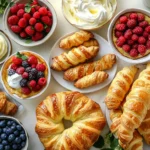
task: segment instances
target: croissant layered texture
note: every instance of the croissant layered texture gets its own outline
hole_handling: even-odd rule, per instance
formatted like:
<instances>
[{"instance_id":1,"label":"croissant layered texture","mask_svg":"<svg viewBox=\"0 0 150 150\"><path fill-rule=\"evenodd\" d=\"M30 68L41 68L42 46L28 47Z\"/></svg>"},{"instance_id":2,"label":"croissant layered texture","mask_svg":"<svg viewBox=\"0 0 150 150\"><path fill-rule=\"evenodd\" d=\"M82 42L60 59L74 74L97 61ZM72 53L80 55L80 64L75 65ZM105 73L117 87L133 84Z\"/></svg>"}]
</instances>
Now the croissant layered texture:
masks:
<instances>
[{"instance_id":1,"label":"croissant layered texture","mask_svg":"<svg viewBox=\"0 0 150 150\"><path fill-rule=\"evenodd\" d=\"M49 96L43 101L39 104L36 110L37 121L35 129L41 141L45 147L46 150L88 150L96 141L105 125L105 118L103 114L99 105L84 95L78 92L73 92L69 91L67 92L62 92L53 94ZM65 130L64 125L62 121L63 119L72 121L73 125L69 128Z\"/></svg>"},{"instance_id":2,"label":"croissant layered texture","mask_svg":"<svg viewBox=\"0 0 150 150\"><path fill-rule=\"evenodd\" d=\"M93 38L93 39L88 40L90 41L85 41L82 45L86 47L95 46L99 46L99 44L97 40Z\"/></svg>"}]
</instances>

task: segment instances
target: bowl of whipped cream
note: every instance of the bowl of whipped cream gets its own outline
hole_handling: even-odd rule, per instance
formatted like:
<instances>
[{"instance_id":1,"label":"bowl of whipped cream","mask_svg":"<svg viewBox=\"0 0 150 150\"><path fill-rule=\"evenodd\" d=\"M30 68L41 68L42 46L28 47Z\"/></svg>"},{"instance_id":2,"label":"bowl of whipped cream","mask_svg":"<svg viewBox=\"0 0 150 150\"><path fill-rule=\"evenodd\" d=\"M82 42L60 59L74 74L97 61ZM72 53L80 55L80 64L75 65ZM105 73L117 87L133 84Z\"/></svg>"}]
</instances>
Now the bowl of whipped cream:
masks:
<instances>
[{"instance_id":1,"label":"bowl of whipped cream","mask_svg":"<svg viewBox=\"0 0 150 150\"><path fill-rule=\"evenodd\" d=\"M101 27L109 21L114 15L117 5L117 0L62 0L62 10L65 17L69 23L76 27L80 29L87 30L92 30L97 29Z\"/></svg>"}]
</instances>

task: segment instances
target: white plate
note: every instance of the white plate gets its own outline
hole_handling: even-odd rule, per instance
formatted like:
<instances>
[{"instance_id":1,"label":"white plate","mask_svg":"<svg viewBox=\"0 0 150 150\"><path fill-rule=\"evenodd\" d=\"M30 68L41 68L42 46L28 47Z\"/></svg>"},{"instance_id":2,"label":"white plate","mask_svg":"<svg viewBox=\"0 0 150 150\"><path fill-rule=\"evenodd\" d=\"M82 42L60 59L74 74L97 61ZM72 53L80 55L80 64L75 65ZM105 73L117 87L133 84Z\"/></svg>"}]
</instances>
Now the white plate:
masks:
<instances>
[{"instance_id":1,"label":"white plate","mask_svg":"<svg viewBox=\"0 0 150 150\"><path fill-rule=\"evenodd\" d=\"M117 62L112 68L106 71L109 75L109 78L102 83L94 86L92 86L88 88L83 89L79 89L74 86L74 82L70 82L63 79L63 72L61 72L55 71L51 69L52 74L54 78L59 84L67 89L74 91L78 91L82 93L88 93L96 91L101 89L108 85L112 80L113 79L117 69ZM96 38L100 45L100 50L98 54L94 60L98 60L99 59L103 56L107 54L113 53L113 51L111 47L105 39L104 39L100 36L94 33L95 40ZM52 63L52 58L59 55L64 52L67 51L60 48L59 47L60 40L69 35L73 33L71 33L66 35L65 36L60 38L54 45L51 50L50 57L50 66Z\"/></svg>"}]
</instances>

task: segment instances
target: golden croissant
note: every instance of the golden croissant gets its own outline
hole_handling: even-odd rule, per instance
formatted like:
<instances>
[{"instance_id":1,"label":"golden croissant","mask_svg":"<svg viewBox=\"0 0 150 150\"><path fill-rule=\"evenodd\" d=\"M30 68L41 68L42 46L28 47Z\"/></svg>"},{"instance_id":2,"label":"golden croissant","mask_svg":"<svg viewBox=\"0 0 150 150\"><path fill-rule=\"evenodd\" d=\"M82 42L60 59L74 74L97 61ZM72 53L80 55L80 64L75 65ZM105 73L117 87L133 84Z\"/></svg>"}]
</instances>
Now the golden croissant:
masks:
<instances>
[{"instance_id":1,"label":"golden croissant","mask_svg":"<svg viewBox=\"0 0 150 150\"><path fill-rule=\"evenodd\" d=\"M102 71L107 70L113 67L113 66L116 62L116 55L112 54L107 54L103 56L100 60L88 63L85 63L77 66L73 68L71 68L64 72L64 79L70 81L74 81L79 79L94 72L95 71Z\"/></svg>"},{"instance_id":2,"label":"golden croissant","mask_svg":"<svg viewBox=\"0 0 150 150\"><path fill-rule=\"evenodd\" d=\"M85 76L82 78L76 81L74 85L76 85L74 86L81 89L85 88L95 85L99 84L105 81L108 77L109 76L106 72L102 71L96 71L91 74L86 76Z\"/></svg>"},{"instance_id":3,"label":"golden croissant","mask_svg":"<svg viewBox=\"0 0 150 150\"><path fill-rule=\"evenodd\" d=\"M99 46L99 44L97 40L93 38L93 39L88 40L90 41L86 41L81 45L86 47L95 46Z\"/></svg>"},{"instance_id":4,"label":"golden croissant","mask_svg":"<svg viewBox=\"0 0 150 150\"><path fill-rule=\"evenodd\" d=\"M51 68L58 71L62 71L66 70L71 67L78 65L80 63L82 63L90 59L95 57L97 54L99 50L99 47L95 46L88 47L80 46L81 47L74 48L70 51L67 53L65 52L60 55L53 58Z\"/></svg>"},{"instance_id":5,"label":"golden croissant","mask_svg":"<svg viewBox=\"0 0 150 150\"><path fill-rule=\"evenodd\" d=\"M49 96L37 106L36 111L37 122L36 125L35 130L44 146L46 150L88 150L96 141L105 125L105 118L103 114L99 105L95 102L89 98L78 92L69 91L65 92L62 92L53 94ZM69 120L73 123L71 127L67 129L64 128L63 119L68 120Z\"/></svg>"},{"instance_id":6,"label":"golden croissant","mask_svg":"<svg viewBox=\"0 0 150 150\"><path fill-rule=\"evenodd\" d=\"M135 76L135 73L136 75L138 69L134 66L128 66L130 67L125 67L120 71L118 72L116 76L113 80L108 90L105 100L106 105L108 109L115 109L119 108L120 105L129 90Z\"/></svg>"},{"instance_id":7,"label":"golden croissant","mask_svg":"<svg viewBox=\"0 0 150 150\"><path fill-rule=\"evenodd\" d=\"M68 36L60 41L59 47L65 49L69 49L73 47L78 46L85 42L86 41L90 40L89 39L94 37L94 35L90 32L81 30L81 31L76 32L71 35Z\"/></svg>"}]
</instances>

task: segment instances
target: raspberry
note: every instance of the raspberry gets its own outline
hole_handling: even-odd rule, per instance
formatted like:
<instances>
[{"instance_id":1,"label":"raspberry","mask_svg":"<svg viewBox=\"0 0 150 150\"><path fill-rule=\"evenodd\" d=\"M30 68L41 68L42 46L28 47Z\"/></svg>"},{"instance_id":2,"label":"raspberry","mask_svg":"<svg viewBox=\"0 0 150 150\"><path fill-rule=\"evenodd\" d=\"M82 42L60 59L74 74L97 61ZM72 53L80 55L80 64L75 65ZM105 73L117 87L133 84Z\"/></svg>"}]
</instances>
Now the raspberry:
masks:
<instances>
[{"instance_id":1,"label":"raspberry","mask_svg":"<svg viewBox=\"0 0 150 150\"><path fill-rule=\"evenodd\" d=\"M15 4L15 5L10 8L11 15L12 14L16 14L19 9L18 5Z\"/></svg>"},{"instance_id":2,"label":"raspberry","mask_svg":"<svg viewBox=\"0 0 150 150\"><path fill-rule=\"evenodd\" d=\"M46 7L42 7L38 10L39 12L42 16L43 16L47 15L48 12Z\"/></svg>"},{"instance_id":3,"label":"raspberry","mask_svg":"<svg viewBox=\"0 0 150 150\"><path fill-rule=\"evenodd\" d=\"M29 83L29 86L33 88L36 86L36 81L35 80L31 80Z\"/></svg>"},{"instance_id":4,"label":"raspberry","mask_svg":"<svg viewBox=\"0 0 150 150\"><path fill-rule=\"evenodd\" d=\"M145 20L145 16L142 14L138 14L138 21L140 22Z\"/></svg>"},{"instance_id":5,"label":"raspberry","mask_svg":"<svg viewBox=\"0 0 150 150\"><path fill-rule=\"evenodd\" d=\"M19 9L24 9L25 8L25 4L18 4Z\"/></svg>"},{"instance_id":6,"label":"raspberry","mask_svg":"<svg viewBox=\"0 0 150 150\"><path fill-rule=\"evenodd\" d=\"M23 78L27 79L29 75L27 74L29 73L25 72L22 74L22 78Z\"/></svg>"},{"instance_id":7,"label":"raspberry","mask_svg":"<svg viewBox=\"0 0 150 150\"><path fill-rule=\"evenodd\" d=\"M139 26L143 28L147 27L148 26L148 22L147 21L143 21L139 23Z\"/></svg>"},{"instance_id":8,"label":"raspberry","mask_svg":"<svg viewBox=\"0 0 150 150\"><path fill-rule=\"evenodd\" d=\"M44 86L44 84L45 86L47 82L46 78L43 77L38 80L38 85Z\"/></svg>"},{"instance_id":9,"label":"raspberry","mask_svg":"<svg viewBox=\"0 0 150 150\"><path fill-rule=\"evenodd\" d=\"M34 26L36 31L40 32L44 30L44 27L42 23L36 23L35 26Z\"/></svg>"},{"instance_id":10,"label":"raspberry","mask_svg":"<svg viewBox=\"0 0 150 150\"><path fill-rule=\"evenodd\" d=\"M27 21L28 20L32 17L31 16L29 13L25 13L23 16L23 19L24 17Z\"/></svg>"},{"instance_id":11,"label":"raspberry","mask_svg":"<svg viewBox=\"0 0 150 150\"><path fill-rule=\"evenodd\" d=\"M14 70L15 70L19 67L14 63L13 63L10 68Z\"/></svg>"},{"instance_id":12,"label":"raspberry","mask_svg":"<svg viewBox=\"0 0 150 150\"><path fill-rule=\"evenodd\" d=\"M19 74L23 74L25 70L25 68L24 67L20 67L16 69L16 72Z\"/></svg>"},{"instance_id":13,"label":"raspberry","mask_svg":"<svg viewBox=\"0 0 150 150\"><path fill-rule=\"evenodd\" d=\"M150 48L150 41L148 40L146 44L146 46L149 50Z\"/></svg>"},{"instance_id":14,"label":"raspberry","mask_svg":"<svg viewBox=\"0 0 150 150\"><path fill-rule=\"evenodd\" d=\"M126 29L126 25L124 24L117 24L116 26L116 30L120 31L124 31Z\"/></svg>"},{"instance_id":15,"label":"raspberry","mask_svg":"<svg viewBox=\"0 0 150 150\"><path fill-rule=\"evenodd\" d=\"M131 49L130 54L131 57L137 57L138 55L138 51L135 49Z\"/></svg>"},{"instance_id":16,"label":"raspberry","mask_svg":"<svg viewBox=\"0 0 150 150\"><path fill-rule=\"evenodd\" d=\"M39 12L35 12L33 15L33 16L35 19L39 19L40 17L40 13Z\"/></svg>"},{"instance_id":17,"label":"raspberry","mask_svg":"<svg viewBox=\"0 0 150 150\"><path fill-rule=\"evenodd\" d=\"M24 9L20 9L19 11L18 9L17 16L21 18L21 16L22 18L25 12Z\"/></svg>"},{"instance_id":18,"label":"raspberry","mask_svg":"<svg viewBox=\"0 0 150 150\"><path fill-rule=\"evenodd\" d=\"M137 49L138 48L138 44L136 44L132 45L133 50L134 49Z\"/></svg>"},{"instance_id":19,"label":"raspberry","mask_svg":"<svg viewBox=\"0 0 150 150\"><path fill-rule=\"evenodd\" d=\"M147 38L149 34L147 33L149 32L145 31L143 33L143 37Z\"/></svg>"},{"instance_id":20,"label":"raspberry","mask_svg":"<svg viewBox=\"0 0 150 150\"><path fill-rule=\"evenodd\" d=\"M128 19L127 16L121 16L119 20L120 20L120 23L127 23Z\"/></svg>"},{"instance_id":21,"label":"raspberry","mask_svg":"<svg viewBox=\"0 0 150 150\"><path fill-rule=\"evenodd\" d=\"M115 31L115 36L118 38L123 35L123 32L119 31Z\"/></svg>"},{"instance_id":22,"label":"raspberry","mask_svg":"<svg viewBox=\"0 0 150 150\"><path fill-rule=\"evenodd\" d=\"M128 45L132 45L131 46L135 43L134 42L133 40L129 40L127 41Z\"/></svg>"},{"instance_id":23,"label":"raspberry","mask_svg":"<svg viewBox=\"0 0 150 150\"><path fill-rule=\"evenodd\" d=\"M52 15L51 10L50 12L49 10L47 15L51 18L52 18Z\"/></svg>"},{"instance_id":24,"label":"raspberry","mask_svg":"<svg viewBox=\"0 0 150 150\"><path fill-rule=\"evenodd\" d=\"M146 32L150 33L150 25L146 27L145 30Z\"/></svg>"},{"instance_id":25,"label":"raspberry","mask_svg":"<svg viewBox=\"0 0 150 150\"><path fill-rule=\"evenodd\" d=\"M124 36L120 36L117 41L117 46L121 47L126 41L126 40Z\"/></svg>"},{"instance_id":26,"label":"raspberry","mask_svg":"<svg viewBox=\"0 0 150 150\"><path fill-rule=\"evenodd\" d=\"M36 68L36 64L32 64L31 66L32 68Z\"/></svg>"},{"instance_id":27,"label":"raspberry","mask_svg":"<svg viewBox=\"0 0 150 150\"><path fill-rule=\"evenodd\" d=\"M27 35L23 30L20 34L21 39L22 38L26 38L27 36Z\"/></svg>"},{"instance_id":28,"label":"raspberry","mask_svg":"<svg viewBox=\"0 0 150 150\"><path fill-rule=\"evenodd\" d=\"M46 68L45 65L41 64L37 64L36 68L39 72L40 71L44 72Z\"/></svg>"},{"instance_id":29,"label":"raspberry","mask_svg":"<svg viewBox=\"0 0 150 150\"><path fill-rule=\"evenodd\" d=\"M131 29L127 29L129 30L125 31L124 36L126 39L130 39L132 35L132 30Z\"/></svg>"},{"instance_id":30,"label":"raspberry","mask_svg":"<svg viewBox=\"0 0 150 150\"><path fill-rule=\"evenodd\" d=\"M13 15L9 17L8 20L8 24L13 25L17 25L19 20L18 16L14 15Z\"/></svg>"},{"instance_id":31,"label":"raspberry","mask_svg":"<svg viewBox=\"0 0 150 150\"><path fill-rule=\"evenodd\" d=\"M38 62L37 58L36 57L32 55L32 57L31 55L28 59L28 63L32 65L33 64L37 64Z\"/></svg>"},{"instance_id":32,"label":"raspberry","mask_svg":"<svg viewBox=\"0 0 150 150\"><path fill-rule=\"evenodd\" d=\"M47 32L45 33L50 33L48 32L52 29L49 27L47 27L45 31ZM119 32L118 30L117 32ZM122 33L122 35L123 35L123 34ZM120 36L121 36L121 35L120 34Z\"/></svg>"},{"instance_id":33,"label":"raspberry","mask_svg":"<svg viewBox=\"0 0 150 150\"><path fill-rule=\"evenodd\" d=\"M32 90L35 91L39 91L42 87L41 86L37 84Z\"/></svg>"},{"instance_id":34,"label":"raspberry","mask_svg":"<svg viewBox=\"0 0 150 150\"><path fill-rule=\"evenodd\" d=\"M29 23L31 25L35 25L36 21L36 19L34 18L30 18Z\"/></svg>"},{"instance_id":35,"label":"raspberry","mask_svg":"<svg viewBox=\"0 0 150 150\"><path fill-rule=\"evenodd\" d=\"M150 40L150 35L148 35L148 40Z\"/></svg>"},{"instance_id":36,"label":"raspberry","mask_svg":"<svg viewBox=\"0 0 150 150\"><path fill-rule=\"evenodd\" d=\"M22 59L15 56L12 57L12 62L16 65L21 65L22 63Z\"/></svg>"},{"instance_id":37,"label":"raspberry","mask_svg":"<svg viewBox=\"0 0 150 150\"><path fill-rule=\"evenodd\" d=\"M21 28L25 28L27 25L27 20L25 18L21 18L18 23L18 24Z\"/></svg>"},{"instance_id":38,"label":"raspberry","mask_svg":"<svg viewBox=\"0 0 150 150\"><path fill-rule=\"evenodd\" d=\"M50 26L52 25L52 20L47 16L42 16L41 19L42 22L47 25Z\"/></svg>"},{"instance_id":39,"label":"raspberry","mask_svg":"<svg viewBox=\"0 0 150 150\"><path fill-rule=\"evenodd\" d=\"M146 51L146 46L142 45L138 45L138 49L139 53L143 55Z\"/></svg>"},{"instance_id":40,"label":"raspberry","mask_svg":"<svg viewBox=\"0 0 150 150\"><path fill-rule=\"evenodd\" d=\"M143 29L140 27L138 26L133 29L133 33L140 35L143 33Z\"/></svg>"},{"instance_id":41,"label":"raspberry","mask_svg":"<svg viewBox=\"0 0 150 150\"><path fill-rule=\"evenodd\" d=\"M34 36L32 36L32 40L35 41L41 40L43 37L43 33L39 32L36 32Z\"/></svg>"},{"instance_id":42,"label":"raspberry","mask_svg":"<svg viewBox=\"0 0 150 150\"><path fill-rule=\"evenodd\" d=\"M130 46L126 44L122 46L122 47L125 52L129 52L130 50Z\"/></svg>"},{"instance_id":43,"label":"raspberry","mask_svg":"<svg viewBox=\"0 0 150 150\"><path fill-rule=\"evenodd\" d=\"M22 87L22 93L26 95L29 95L31 92L30 88L28 87Z\"/></svg>"},{"instance_id":44,"label":"raspberry","mask_svg":"<svg viewBox=\"0 0 150 150\"><path fill-rule=\"evenodd\" d=\"M146 43L146 39L142 36L140 36L138 40L139 45L140 44L142 44Z\"/></svg>"},{"instance_id":45,"label":"raspberry","mask_svg":"<svg viewBox=\"0 0 150 150\"><path fill-rule=\"evenodd\" d=\"M127 21L127 26L132 29L133 28L137 25L137 21L133 19L131 19Z\"/></svg>"},{"instance_id":46,"label":"raspberry","mask_svg":"<svg viewBox=\"0 0 150 150\"><path fill-rule=\"evenodd\" d=\"M31 14L34 14L36 11L34 7L32 7L31 10Z\"/></svg>"},{"instance_id":47,"label":"raspberry","mask_svg":"<svg viewBox=\"0 0 150 150\"><path fill-rule=\"evenodd\" d=\"M129 15L130 19L132 19L137 20L138 18L138 17L137 13L132 13Z\"/></svg>"},{"instance_id":48,"label":"raspberry","mask_svg":"<svg viewBox=\"0 0 150 150\"><path fill-rule=\"evenodd\" d=\"M28 26L25 28L25 32L30 36L32 36L35 32L35 31L32 26Z\"/></svg>"},{"instance_id":49,"label":"raspberry","mask_svg":"<svg viewBox=\"0 0 150 150\"><path fill-rule=\"evenodd\" d=\"M11 25L11 30L15 33L20 33L21 32L21 28L17 25L13 25L12 27Z\"/></svg>"},{"instance_id":50,"label":"raspberry","mask_svg":"<svg viewBox=\"0 0 150 150\"><path fill-rule=\"evenodd\" d=\"M133 34L131 38L133 41L138 41L139 37L135 34Z\"/></svg>"}]
</instances>

